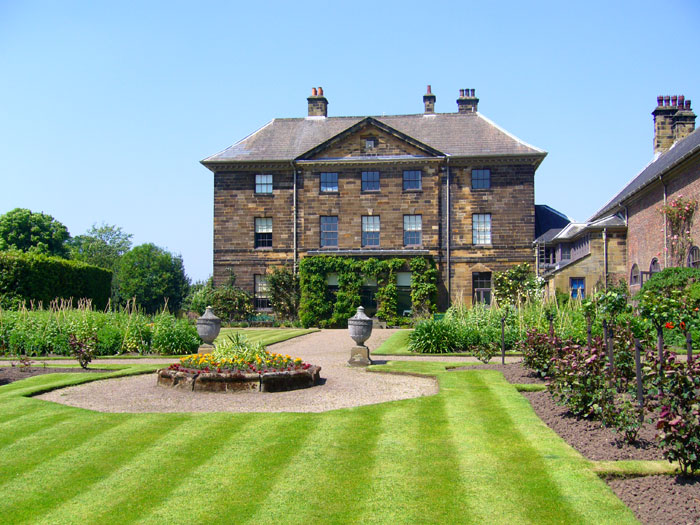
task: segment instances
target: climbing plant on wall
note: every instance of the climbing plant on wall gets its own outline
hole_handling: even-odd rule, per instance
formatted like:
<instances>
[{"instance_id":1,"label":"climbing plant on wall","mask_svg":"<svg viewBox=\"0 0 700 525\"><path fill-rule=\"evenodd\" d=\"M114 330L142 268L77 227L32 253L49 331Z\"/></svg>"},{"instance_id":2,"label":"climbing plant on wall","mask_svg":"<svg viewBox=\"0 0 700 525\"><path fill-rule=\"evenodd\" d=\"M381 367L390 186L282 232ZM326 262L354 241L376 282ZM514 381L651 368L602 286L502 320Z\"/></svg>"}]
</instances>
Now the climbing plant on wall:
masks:
<instances>
[{"instance_id":1,"label":"climbing plant on wall","mask_svg":"<svg viewBox=\"0 0 700 525\"><path fill-rule=\"evenodd\" d=\"M668 225L668 243L669 255L675 266L681 267L685 266L685 259L694 241L691 234L691 229L694 222L694 217L698 207L698 201L680 195L666 204L660 207L659 211L664 215Z\"/></svg>"},{"instance_id":2,"label":"climbing plant on wall","mask_svg":"<svg viewBox=\"0 0 700 525\"><path fill-rule=\"evenodd\" d=\"M396 273L403 269L409 269L413 272L411 290L414 312L424 316L433 310L436 292L437 270L433 261L420 257L409 260L397 258L381 260L374 258L363 260L333 256L314 256L304 258L300 261L299 272L301 295L299 310L299 316L303 326L342 327L347 326L347 319L353 316L357 308L361 303L361 291L364 278L376 279L378 288L375 296L377 301L377 317L386 321L391 325L398 324ZM336 274L338 279L338 288L334 298L327 285L328 274Z\"/></svg>"}]
</instances>

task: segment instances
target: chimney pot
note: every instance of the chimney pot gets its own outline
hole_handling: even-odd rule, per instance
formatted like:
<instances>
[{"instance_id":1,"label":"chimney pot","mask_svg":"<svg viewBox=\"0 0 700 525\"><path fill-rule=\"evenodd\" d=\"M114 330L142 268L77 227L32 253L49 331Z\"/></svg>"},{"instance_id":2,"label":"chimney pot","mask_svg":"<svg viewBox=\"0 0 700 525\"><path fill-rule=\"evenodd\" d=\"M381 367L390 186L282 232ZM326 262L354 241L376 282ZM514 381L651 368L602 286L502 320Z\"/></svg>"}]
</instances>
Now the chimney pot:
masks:
<instances>
[{"instance_id":1,"label":"chimney pot","mask_svg":"<svg viewBox=\"0 0 700 525\"><path fill-rule=\"evenodd\" d=\"M308 117L316 117L318 116L327 117L327 112L328 100L324 97L322 87L312 88L312 92L311 96L307 98L308 104Z\"/></svg>"},{"instance_id":2,"label":"chimney pot","mask_svg":"<svg viewBox=\"0 0 700 525\"><path fill-rule=\"evenodd\" d=\"M669 106L670 104L670 96L666 95L668 96L664 96L664 106Z\"/></svg>"},{"instance_id":3,"label":"chimney pot","mask_svg":"<svg viewBox=\"0 0 700 525\"><path fill-rule=\"evenodd\" d=\"M471 97L475 97L475 89L471 89Z\"/></svg>"},{"instance_id":4,"label":"chimney pot","mask_svg":"<svg viewBox=\"0 0 700 525\"><path fill-rule=\"evenodd\" d=\"M659 95L658 97L657 95L657 106L663 106L663 96Z\"/></svg>"},{"instance_id":5,"label":"chimney pot","mask_svg":"<svg viewBox=\"0 0 700 525\"><path fill-rule=\"evenodd\" d=\"M685 103L685 109L687 110L691 110L691 100L686 100Z\"/></svg>"},{"instance_id":6,"label":"chimney pot","mask_svg":"<svg viewBox=\"0 0 700 525\"><path fill-rule=\"evenodd\" d=\"M461 98L465 97L464 96L464 89L460 89L459 92L460 99Z\"/></svg>"},{"instance_id":7,"label":"chimney pot","mask_svg":"<svg viewBox=\"0 0 700 525\"><path fill-rule=\"evenodd\" d=\"M432 94L431 87L431 85L427 85L427 94Z\"/></svg>"},{"instance_id":8,"label":"chimney pot","mask_svg":"<svg viewBox=\"0 0 700 525\"><path fill-rule=\"evenodd\" d=\"M324 96L323 89L324 88L320 87L319 86L318 91L319 96Z\"/></svg>"},{"instance_id":9,"label":"chimney pot","mask_svg":"<svg viewBox=\"0 0 700 525\"><path fill-rule=\"evenodd\" d=\"M677 101L678 97L675 95L673 96L671 96L671 106L673 107L677 106Z\"/></svg>"},{"instance_id":10,"label":"chimney pot","mask_svg":"<svg viewBox=\"0 0 700 525\"><path fill-rule=\"evenodd\" d=\"M317 96L317 90L314 86L314 88L312 88L312 96Z\"/></svg>"},{"instance_id":11,"label":"chimney pot","mask_svg":"<svg viewBox=\"0 0 700 525\"><path fill-rule=\"evenodd\" d=\"M684 95L679 95L678 98L678 105L680 109L683 109L685 104L684 101L685 99Z\"/></svg>"}]
</instances>

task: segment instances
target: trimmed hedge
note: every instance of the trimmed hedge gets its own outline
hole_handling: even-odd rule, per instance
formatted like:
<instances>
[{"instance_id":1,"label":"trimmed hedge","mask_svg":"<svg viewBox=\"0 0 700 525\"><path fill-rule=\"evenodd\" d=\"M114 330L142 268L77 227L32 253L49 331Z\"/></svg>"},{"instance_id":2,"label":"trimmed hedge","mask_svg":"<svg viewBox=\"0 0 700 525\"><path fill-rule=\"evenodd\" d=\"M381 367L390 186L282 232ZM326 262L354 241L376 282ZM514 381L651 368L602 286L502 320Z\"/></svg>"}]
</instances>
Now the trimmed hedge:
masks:
<instances>
[{"instance_id":1,"label":"trimmed hedge","mask_svg":"<svg viewBox=\"0 0 700 525\"><path fill-rule=\"evenodd\" d=\"M107 305L111 291L112 271L76 261L42 255L12 251L0 252L0 306L7 308L15 307L23 300L41 301L46 307L56 298L90 299L95 308L102 309Z\"/></svg>"}]
</instances>

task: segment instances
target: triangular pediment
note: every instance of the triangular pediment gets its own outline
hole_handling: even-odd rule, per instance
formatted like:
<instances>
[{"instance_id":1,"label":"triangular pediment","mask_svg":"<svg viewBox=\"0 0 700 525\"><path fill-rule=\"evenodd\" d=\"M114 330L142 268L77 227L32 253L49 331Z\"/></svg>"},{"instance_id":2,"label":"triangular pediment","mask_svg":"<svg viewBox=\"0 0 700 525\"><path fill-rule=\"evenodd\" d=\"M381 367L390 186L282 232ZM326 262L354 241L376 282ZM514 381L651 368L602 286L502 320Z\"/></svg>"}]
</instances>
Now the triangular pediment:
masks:
<instances>
[{"instance_id":1,"label":"triangular pediment","mask_svg":"<svg viewBox=\"0 0 700 525\"><path fill-rule=\"evenodd\" d=\"M414 158L444 156L441 152L371 117L368 117L348 128L299 156L297 160L346 159L363 159L380 158L384 159L397 158Z\"/></svg>"}]
</instances>

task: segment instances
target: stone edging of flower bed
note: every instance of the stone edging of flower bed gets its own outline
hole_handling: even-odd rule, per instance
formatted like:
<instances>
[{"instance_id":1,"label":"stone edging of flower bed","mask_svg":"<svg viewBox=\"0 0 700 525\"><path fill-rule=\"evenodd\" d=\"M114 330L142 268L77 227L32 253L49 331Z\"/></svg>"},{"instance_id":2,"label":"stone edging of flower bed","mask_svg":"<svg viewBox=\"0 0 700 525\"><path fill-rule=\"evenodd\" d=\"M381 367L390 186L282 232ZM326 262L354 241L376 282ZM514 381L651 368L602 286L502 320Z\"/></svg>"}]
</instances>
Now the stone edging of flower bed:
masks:
<instances>
[{"instance_id":1,"label":"stone edging of flower bed","mask_svg":"<svg viewBox=\"0 0 700 525\"><path fill-rule=\"evenodd\" d=\"M311 387L319 383L321 367L313 365L306 369L274 372L238 374L218 372L211 373L203 372L199 373L179 370L162 369L157 372L157 384L163 386L198 392L240 392L247 391L270 392L277 392L293 390Z\"/></svg>"}]
</instances>

